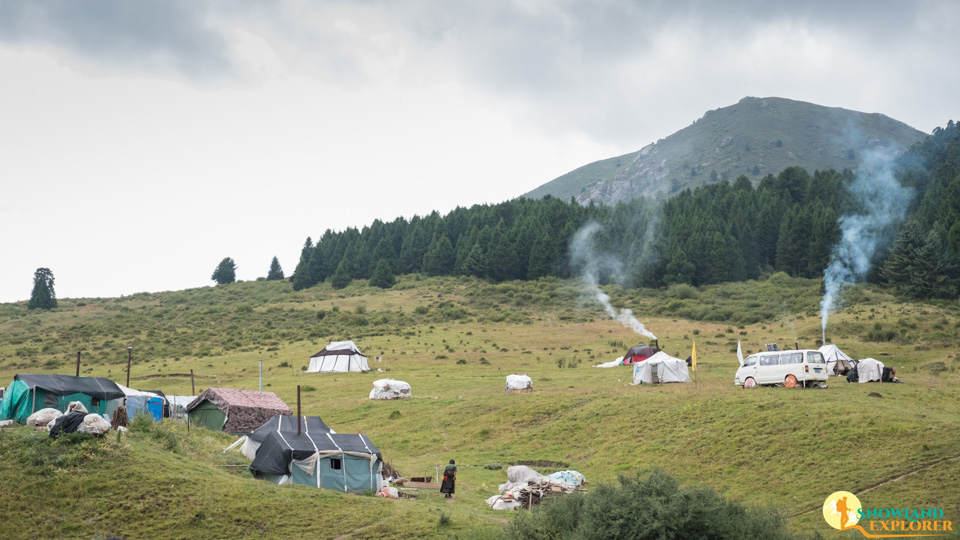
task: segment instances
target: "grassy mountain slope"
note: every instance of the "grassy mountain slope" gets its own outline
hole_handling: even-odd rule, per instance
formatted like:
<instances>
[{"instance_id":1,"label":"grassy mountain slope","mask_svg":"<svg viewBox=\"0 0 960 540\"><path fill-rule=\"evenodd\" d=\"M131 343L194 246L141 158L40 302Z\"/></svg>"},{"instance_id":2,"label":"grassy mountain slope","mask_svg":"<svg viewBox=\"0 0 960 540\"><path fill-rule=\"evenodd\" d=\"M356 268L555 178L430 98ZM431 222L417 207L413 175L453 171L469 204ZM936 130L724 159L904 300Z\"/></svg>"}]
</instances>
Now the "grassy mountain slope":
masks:
<instances>
[{"instance_id":1,"label":"grassy mountain slope","mask_svg":"<svg viewBox=\"0 0 960 540\"><path fill-rule=\"evenodd\" d=\"M889 117L774 97L764 98L746 97L734 105L710 111L691 125L634 153L589 164L543 185L525 195L534 199L549 194L566 198L572 195L584 205L592 201L611 203L639 196L667 197L679 191L724 179L733 180L743 174L755 182L767 174L776 174L790 166L800 166L811 172L817 170L855 168L866 151L881 147L891 147L902 151L923 138L923 133Z\"/></svg>"},{"instance_id":2,"label":"grassy mountain slope","mask_svg":"<svg viewBox=\"0 0 960 540\"><path fill-rule=\"evenodd\" d=\"M16 373L73 373L77 350L82 350L82 373L125 381L126 345L135 346L131 386L190 394L190 380L179 375L195 370L198 392L209 385L257 389L258 362L263 361L264 386L295 407L297 385L301 385L304 414L318 414L336 431L368 433L390 464L409 476L424 475L454 457L462 469L455 503L448 503L436 493L420 492L415 500L388 500L257 482L235 465L245 463L239 454L221 452L233 438L179 425L95 441L53 444L26 428L0 432L0 482L7 488L0 507L13 537L89 538L98 535L186 538L322 536L364 538L495 534L510 515L490 510L483 503L505 479L505 466L519 460L556 460L584 473L593 485L659 467L688 483L703 484L746 503L779 507L797 532L829 531L818 511L825 497L836 490L868 491L859 497L869 507L941 507L955 524L960 520L960 492L952 480L960 473L960 436L956 415L959 312L955 304L900 303L881 290L861 286L848 293L846 308L831 318L827 336L856 358L871 356L897 368L904 385L865 385L831 381L829 389L738 389L732 385L737 340L750 352L771 341L812 346L819 335L819 282L776 275L762 281L700 288L677 286L662 291L606 288L616 306L631 308L656 333L667 352L685 358L695 338L700 361L696 384L630 387L630 368L595 369L588 366L612 359L642 340L604 315L573 281L548 280L493 285L469 279L402 277L397 287L383 292L357 283L337 292L326 284L294 293L288 283L258 282L112 299L63 300L53 312L28 311L21 305L0 305L0 378L6 383ZM306 374L301 369L327 339L354 339L370 358L374 372L359 374ZM411 382L414 398L400 402L368 401L372 381L387 376ZM527 372L535 381L533 394L504 395L506 374Z\"/></svg>"}]
</instances>

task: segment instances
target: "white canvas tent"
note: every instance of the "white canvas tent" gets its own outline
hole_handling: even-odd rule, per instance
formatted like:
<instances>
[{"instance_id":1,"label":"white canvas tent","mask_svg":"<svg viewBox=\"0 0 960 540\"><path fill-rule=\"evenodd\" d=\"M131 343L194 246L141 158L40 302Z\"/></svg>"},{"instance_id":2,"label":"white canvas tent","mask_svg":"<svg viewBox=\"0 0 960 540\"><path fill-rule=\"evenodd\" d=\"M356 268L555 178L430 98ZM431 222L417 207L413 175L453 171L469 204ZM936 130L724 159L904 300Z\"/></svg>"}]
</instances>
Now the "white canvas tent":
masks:
<instances>
[{"instance_id":1,"label":"white canvas tent","mask_svg":"<svg viewBox=\"0 0 960 540\"><path fill-rule=\"evenodd\" d=\"M367 357L363 355L352 341L341 341L339 342L331 342L322 350L311 357L307 372L353 372L370 371L367 361Z\"/></svg>"},{"instance_id":2,"label":"white canvas tent","mask_svg":"<svg viewBox=\"0 0 960 540\"><path fill-rule=\"evenodd\" d=\"M854 366L852 358L841 350L835 344L823 345L818 349L823 355L827 365L827 372L829 376L838 376L853 368Z\"/></svg>"},{"instance_id":3,"label":"white canvas tent","mask_svg":"<svg viewBox=\"0 0 960 540\"><path fill-rule=\"evenodd\" d=\"M672 357L661 350L643 362L634 364L634 369L633 384L652 383L687 382L691 382L689 376L686 362L677 358Z\"/></svg>"},{"instance_id":4,"label":"white canvas tent","mask_svg":"<svg viewBox=\"0 0 960 540\"><path fill-rule=\"evenodd\" d=\"M871 358L868 358L857 361L857 368L858 381L861 383L874 382L881 382L884 368L884 364L876 359Z\"/></svg>"}]
</instances>

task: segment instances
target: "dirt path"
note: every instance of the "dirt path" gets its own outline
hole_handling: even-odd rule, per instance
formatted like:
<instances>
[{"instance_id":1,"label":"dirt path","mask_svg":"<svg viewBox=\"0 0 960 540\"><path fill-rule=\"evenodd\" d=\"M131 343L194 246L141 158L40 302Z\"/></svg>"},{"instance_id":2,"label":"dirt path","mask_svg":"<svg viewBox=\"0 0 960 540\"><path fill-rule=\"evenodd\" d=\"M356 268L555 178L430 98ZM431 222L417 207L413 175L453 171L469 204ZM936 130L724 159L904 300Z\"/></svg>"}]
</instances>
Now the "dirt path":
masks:
<instances>
[{"instance_id":1,"label":"dirt path","mask_svg":"<svg viewBox=\"0 0 960 540\"><path fill-rule=\"evenodd\" d=\"M378 520L347 532L339 536L335 537L335 540L342 540L347 538L357 533L373 526L380 522Z\"/></svg>"},{"instance_id":2,"label":"dirt path","mask_svg":"<svg viewBox=\"0 0 960 540\"><path fill-rule=\"evenodd\" d=\"M955 460L960 459L960 455L942 458L933 462L917 467L907 472L856 492L854 495L858 496L886 485L892 483L902 480L902 479L943 463ZM811 510L805 511L791 516L788 519L797 517L822 510L822 508L816 508Z\"/></svg>"}]
</instances>

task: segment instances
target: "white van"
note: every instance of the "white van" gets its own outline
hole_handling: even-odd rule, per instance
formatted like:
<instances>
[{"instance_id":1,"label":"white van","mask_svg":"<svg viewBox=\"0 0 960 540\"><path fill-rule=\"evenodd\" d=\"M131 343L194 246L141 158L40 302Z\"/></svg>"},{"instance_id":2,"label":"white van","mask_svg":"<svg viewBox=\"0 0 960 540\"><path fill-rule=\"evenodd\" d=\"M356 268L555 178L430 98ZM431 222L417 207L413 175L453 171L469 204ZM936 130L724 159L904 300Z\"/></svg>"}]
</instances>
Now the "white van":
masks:
<instances>
[{"instance_id":1,"label":"white van","mask_svg":"<svg viewBox=\"0 0 960 540\"><path fill-rule=\"evenodd\" d=\"M772 351L762 352L748 356L741 367L737 371L735 377L735 384L748 389L760 385L782 385L786 387L807 386L811 383L827 381L828 377L825 359L819 350L791 350L789 351Z\"/></svg>"}]
</instances>

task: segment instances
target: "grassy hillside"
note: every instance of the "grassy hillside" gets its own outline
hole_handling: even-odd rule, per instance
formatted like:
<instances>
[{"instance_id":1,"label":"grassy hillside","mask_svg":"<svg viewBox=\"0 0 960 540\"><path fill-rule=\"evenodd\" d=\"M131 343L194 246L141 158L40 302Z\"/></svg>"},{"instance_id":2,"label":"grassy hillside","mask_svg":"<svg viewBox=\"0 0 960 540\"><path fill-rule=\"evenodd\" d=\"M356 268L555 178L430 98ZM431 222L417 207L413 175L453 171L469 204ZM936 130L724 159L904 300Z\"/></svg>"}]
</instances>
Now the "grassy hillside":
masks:
<instances>
[{"instance_id":1,"label":"grassy hillside","mask_svg":"<svg viewBox=\"0 0 960 540\"><path fill-rule=\"evenodd\" d=\"M941 507L955 524L960 520L960 431L957 424L958 305L901 303L883 291L864 286L851 291L845 309L832 317L827 338L857 358L872 356L896 368L904 385L864 385L830 381L830 389L738 389L732 385L737 340L750 352L771 341L813 347L819 336L819 281L792 279L778 273L762 281L697 289L683 285L664 290L607 289L617 307L629 307L657 334L665 351L685 359L695 338L701 363L696 384L630 387L630 368L594 369L590 365L613 359L641 340L602 313L573 281L548 280L494 285L467 279L402 277L396 289L381 291L357 283L339 292L324 285L294 293L288 283L257 282L114 299L63 300L54 312L27 311L23 305L0 305L0 379L5 385L15 373L74 373L77 350L82 351L82 373L125 382L126 346L134 346L131 386L189 395L189 370L195 370L198 394L207 385L257 389L258 362L263 361L264 386L295 407L297 384L303 389L303 414L318 414L336 431L368 433L389 463L408 476L425 474L454 457L461 469L456 500L449 504L436 493L419 492L417 499L390 501L255 481L243 472L241 454L220 452L233 438L183 426L150 428L96 441L52 443L27 428L0 432L0 477L7 492L0 503L10 537L237 537L283 538L300 535L365 538L496 534L509 514L488 510L483 502L505 479L505 466L521 460L562 462L585 474L592 485L659 468L689 484L705 485L746 504L779 507L797 532L829 531L818 510L825 497L836 490L854 491L868 507ZM353 339L371 358L371 374L304 374L308 358L330 339ZM401 402L370 402L371 381L386 376L410 382L414 398ZM533 394L504 395L506 374L527 372L535 381Z\"/></svg>"},{"instance_id":2,"label":"grassy hillside","mask_svg":"<svg viewBox=\"0 0 960 540\"><path fill-rule=\"evenodd\" d=\"M881 114L871 114L774 97L764 98L746 97L736 104L710 111L691 125L634 153L589 164L539 187L525 195L534 199L549 194L566 198L573 195L582 205L593 201L611 204L641 196L668 196L688 188L693 188L725 179L732 181L743 174L755 182L767 174L776 174L788 167L799 166L809 171L855 169L864 153L876 148L888 146L905 150L925 136L922 132Z\"/></svg>"}]
</instances>

